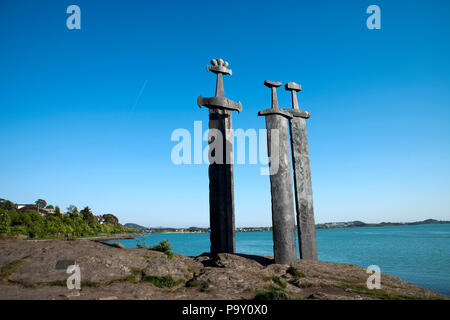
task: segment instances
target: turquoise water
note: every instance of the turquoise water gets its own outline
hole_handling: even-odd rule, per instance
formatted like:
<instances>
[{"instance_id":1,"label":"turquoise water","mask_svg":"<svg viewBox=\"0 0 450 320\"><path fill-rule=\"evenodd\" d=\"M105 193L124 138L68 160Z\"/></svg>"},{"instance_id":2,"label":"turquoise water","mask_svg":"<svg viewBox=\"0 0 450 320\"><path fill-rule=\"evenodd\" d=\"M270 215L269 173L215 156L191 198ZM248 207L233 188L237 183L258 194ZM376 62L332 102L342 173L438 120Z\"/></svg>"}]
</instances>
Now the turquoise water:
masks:
<instances>
[{"instance_id":1,"label":"turquoise water","mask_svg":"<svg viewBox=\"0 0 450 320\"><path fill-rule=\"evenodd\" d=\"M399 226L317 230L319 260L326 261L355 264L365 268L371 265L378 265L383 273L394 275L423 287L431 289L450 296L450 223L441 225L427 225ZM145 239L147 245L153 245L165 239L169 239L174 252L186 255L198 255L209 250L209 234L151 234L137 239ZM273 255L272 232L249 232L236 234L236 240L237 252L258 255ZM120 240L127 247L136 247L136 240Z\"/></svg>"}]
</instances>

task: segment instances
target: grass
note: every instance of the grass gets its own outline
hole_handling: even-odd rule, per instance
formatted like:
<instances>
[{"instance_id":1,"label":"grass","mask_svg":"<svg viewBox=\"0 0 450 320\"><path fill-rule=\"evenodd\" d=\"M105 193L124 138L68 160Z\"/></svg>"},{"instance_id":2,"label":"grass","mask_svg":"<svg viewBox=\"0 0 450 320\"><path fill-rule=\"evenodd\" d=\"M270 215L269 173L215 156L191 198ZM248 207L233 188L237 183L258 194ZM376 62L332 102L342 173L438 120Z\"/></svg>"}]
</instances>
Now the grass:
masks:
<instances>
[{"instance_id":1,"label":"grass","mask_svg":"<svg viewBox=\"0 0 450 320\"><path fill-rule=\"evenodd\" d=\"M109 284L117 282L129 282L137 284L137 283L141 283L145 282L150 283L154 285L159 288L171 288L176 286L185 282L185 280L181 279L175 281L171 275L162 276L146 275L143 269L136 268L132 268L132 273L128 276L124 278L115 280L109 282Z\"/></svg>"},{"instance_id":2,"label":"grass","mask_svg":"<svg viewBox=\"0 0 450 320\"><path fill-rule=\"evenodd\" d=\"M198 280L193 280L195 279L188 281L185 286L188 288L195 288L195 287L199 288L201 292L205 292L208 291L209 285L210 284L206 281Z\"/></svg>"},{"instance_id":3,"label":"grass","mask_svg":"<svg viewBox=\"0 0 450 320\"><path fill-rule=\"evenodd\" d=\"M285 280L277 276L273 276L275 277L272 277L272 281L280 287L284 289L287 287L287 284Z\"/></svg>"},{"instance_id":4,"label":"grass","mask_svg":"<svg viewBox=\"0 0 450 320\"><path fill-rule=\"evenodd\" d=\"M197 273L196 272L194 268L191 266L189 264L187 268L188 272L189 272L193 274Z\"/></svg>"},{"instance_id":5,"label":"grass","mask_svg":"<svg viewBox=\"0 0 450 320\"><path fill-rule=\"evenodd\" d=\"M47 283L49 286L67 286L67 280L57 280Z\"/></svg>"},{"instance_id":6,"label":"grass","mask_svg":"<svg viewBox=\"0 0 450 320\"><path fill-rule=\"evenodd\" d=\"M174 280L172 276L170 275L163 276L159 276L143 275L141 281L143 282L147 282L151 283L157 287L160 288L171 288L176 286L184 282L185 281L181 279L179 280Z\"/></svg>"},{"instance_id":7,"label":"grass","mask_svg":"<svg viewBox=\"0 0 450 320\"><path fill-rule=\"evenodd\" d=\"M261 289L260 289L256 291L254 299L257 300L289 300L289 296L284 289L271 285Z\"/></svg>"},{"instance_id":8,"label":"grass","mask_svg":"<svg viewBox=\"0 0 450 320\"><path fill-rule=\"evenodd\" d=\"M99 288L101 285L101 283L88 280L86 280L81 282L81 288L86 287L95 288ZM67 286L67 280L56 280L51 282L45 283L41 283L40 285L59 286L63 286L63 287Z\"/></svg>"},{"instance_id":9,"label":"grass","mask_svg":"<svg viewBox=\"0 0 450 320\"><path fill-rule=\"evenodd\" d=\"M296 279L300 278L304 278L305 276L306 275L302 272L298 270L291 266L287 269L287 271L286 272L291 275Z\"/></svg>"},{"instance_id":10,"label":"grass","mask_svg":"<svg viewBox=\"0 0 450 320\"><path fill-rule=\"evenodd\" d=\"M86 287L97 288L101 286L102 285L98 282L90 281L91 280L86 280L81 282L81 288Z\"/></svg>"},{"instance_id":11,"label":"grass","mask_svg":"<svg viewBox=\"0 0 450 320\"><path fill-rule=\"evenodd\" d=\"M15 260L4 266L0 268L0 281L3 282L7 282L12 275L20 270L26 262L30 255L27 256L21 259Z\"/></svg>"}]
</instances>

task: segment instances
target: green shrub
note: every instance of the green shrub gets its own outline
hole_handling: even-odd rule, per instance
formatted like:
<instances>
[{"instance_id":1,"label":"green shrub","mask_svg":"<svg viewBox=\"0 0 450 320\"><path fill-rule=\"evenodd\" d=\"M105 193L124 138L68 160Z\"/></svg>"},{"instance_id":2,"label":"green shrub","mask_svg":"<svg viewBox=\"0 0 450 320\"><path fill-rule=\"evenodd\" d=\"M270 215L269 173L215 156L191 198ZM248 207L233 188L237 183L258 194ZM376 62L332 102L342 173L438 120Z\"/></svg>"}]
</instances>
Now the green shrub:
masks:
<instances>
[{"instance_id":1,"label":"green shrub","mask_svg":"<svg viewBox=\"0 0 450 320\"><path fill-rule=\"evenodd\" d=\"M139 240L140 239L136 239L136 247L139 248L147 248L147 246L145 242L145 239Z\"/></svg>"},{"instance_id":2,"label":"green shrub","mask_svg":"<svg viewBox=\"0 0 450 320\"><path fill-rule=\"evenodd\" d=\"M6 211L2 211L1 213L0 211L0 233L9 233L10 231L10 226L11 220L7 212Z\"/></svg>"},{"instance_id":3,"label":"green shrub","mask_svg":"<svg viewBox=\"0 0 450 320\"><path fill-rule=\"evenodd\" d=\"M173 254L171 246L168 239L161 241L159 244L151 246L148 250L152 250L157 251L165 253L168 257L170 259L174 258L173 257Z\"/></svg>"}]
</instances>

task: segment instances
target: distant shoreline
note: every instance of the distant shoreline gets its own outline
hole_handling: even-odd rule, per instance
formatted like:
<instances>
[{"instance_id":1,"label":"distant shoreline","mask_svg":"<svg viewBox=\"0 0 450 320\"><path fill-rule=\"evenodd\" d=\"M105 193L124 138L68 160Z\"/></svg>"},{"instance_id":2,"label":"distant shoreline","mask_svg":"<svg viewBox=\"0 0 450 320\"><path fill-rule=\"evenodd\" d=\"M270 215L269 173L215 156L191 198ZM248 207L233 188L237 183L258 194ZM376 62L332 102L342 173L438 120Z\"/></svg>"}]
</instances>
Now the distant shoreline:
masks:
<instances>
[{"instance_id":1,"label":"distant shoreline","mask_svg":"<svg viewBox=\"0 0 450 320\"><path fill-rule=\"evenodd\" d=\"M316 225L316 230L339 229L357 228L372 227L381 227L400 226L423 225L428 225L433 224L437 225L446 224L450 224L450 221L440 221L426 222L427 220L419 222L403 223L389 223L367 224L363 223L351 224L354 222L334 223L335 225L320 224ZM200 234L211 233L208 231L190 231L185 230L181 231L172 231L150 232L142 232L139 236L150 234ZM271 227L250 227L246 228L237 228L236 233L261 232L272 232ZM169 229L176 229L174 228L166 228Z\"/></svg>"}]
</instances>

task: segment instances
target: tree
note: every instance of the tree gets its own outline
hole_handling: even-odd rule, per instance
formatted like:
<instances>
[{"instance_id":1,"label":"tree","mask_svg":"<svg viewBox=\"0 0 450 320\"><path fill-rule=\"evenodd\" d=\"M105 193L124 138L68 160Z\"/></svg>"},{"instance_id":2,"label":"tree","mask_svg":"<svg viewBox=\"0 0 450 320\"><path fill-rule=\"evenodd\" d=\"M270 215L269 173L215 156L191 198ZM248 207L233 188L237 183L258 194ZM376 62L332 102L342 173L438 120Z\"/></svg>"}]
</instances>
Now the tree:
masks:
<instances>
[{"instance_id":1,"label":"tree","mask_svg":"<svg viewBox=\"0 0 450 320\"><path fill-rule=\"evenodd\" d=\"M86 219L91 215L93 215L91 210L87 205L85 208L80 211L80 212L82 215L84 220L88 220Z\"/></svg>"},{"instance_id":2,"label":"tree","mask_svg":"<svg viewBox=\"0 0 450 320\"><path fill-rule=\"evenodd\" d=\"M39 199L35 201L35 203L39 209L45 208L47 206L47 202L46 201L42 199Z\"/></svg>"},{"instance_id":3,"label":"tree","mask_svg":"<svg viewBox=\"0 0 450 320\"><path fill-rule=\"evenodd\" d=\"M97 220L95 216L93 214L91 210L87 205L86 207L79 212L82 214L83 220L87 222L90 226L94 226L97 222Z\"/></svg>"},{"instance_id":4,"label":"tree","mask_svg":"<svg viewBox=\"0 0 450 320\"><path fill-rule=\"evenodd\" d=\"M103 216L103 217L105 221L105 223L113 224L115 225L119 224L119 221L117 217L112 214L106 214L104 215Z\"/></svg>"},{"instance_id":5,"label":"tree","mask_svg":"<svg viewBox=\"0 0 450 320\"><path fill-rule=\"evenodd\" d=\"M54 206L52 205L48 205L44 208L49 209L54 209Z\"/></svg>"},{"instance_id":6,"label":"tree","mask_svg":"<svg viewBox=\"0 0 450 320\"><path fill-rule=\"evenodd\" d=\"M69 205L71 206L67 207L67 211L71 217L74 217L78 215L78 208L74 205Z\"/></svg>"},{"instance_id":7,"label":"tree","mask_svg":"<svg viewBox=\"0 0 450 320\"><path fill-rule=\"evenodd\" d=\"M55 209L55 215L59 216L60 218L62 216L61 211L59 206L56 206Z\"/></svg>"},{"instance_id":8,"label":"tree","mask_svg":"<svg viewBox=\"0 0 450 320\"><path fill-rule=\"evenodd\" d=\"M0 199L0 209L11 210L11 209L15 209L15 204L12 202L8 200L4 199Z\"/></svg>"},{"instance_id":9,"label":"tree","mask_svg":"<svg viewBox=\"0 0 450 320\"><path fill-rule=\"evenodd\" d=\"M7 211L1 211L0 214L0 233L9 233L10 231L10 226L11 220L9 216Z\"/></svg>"}]
</instances>

